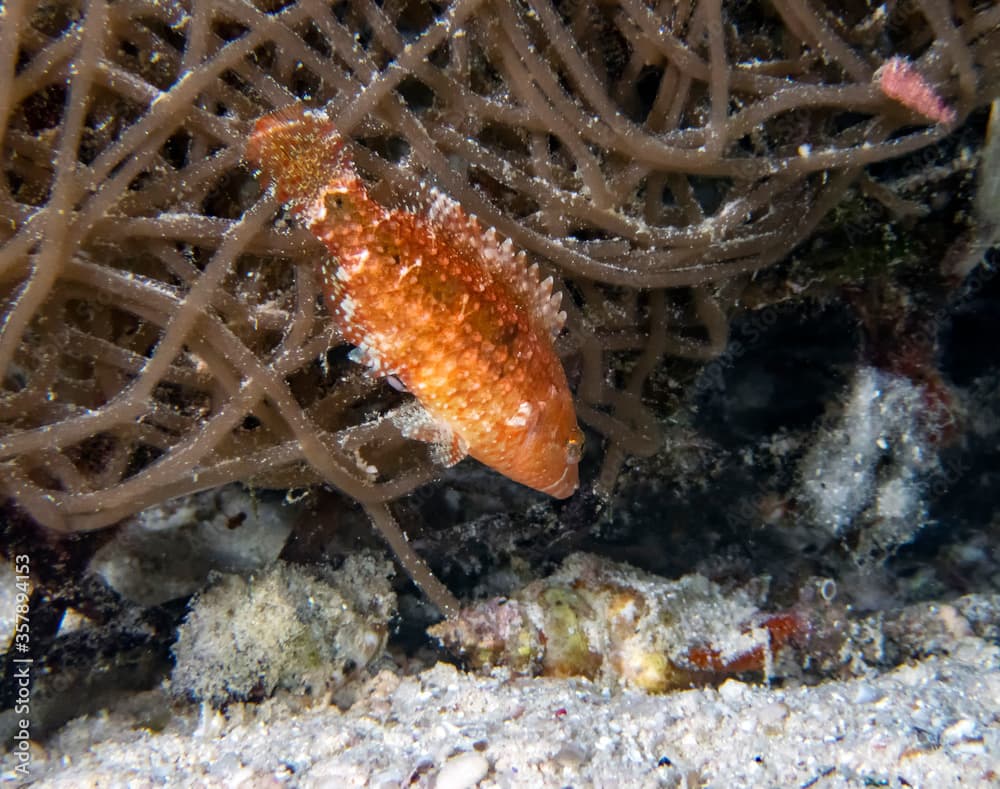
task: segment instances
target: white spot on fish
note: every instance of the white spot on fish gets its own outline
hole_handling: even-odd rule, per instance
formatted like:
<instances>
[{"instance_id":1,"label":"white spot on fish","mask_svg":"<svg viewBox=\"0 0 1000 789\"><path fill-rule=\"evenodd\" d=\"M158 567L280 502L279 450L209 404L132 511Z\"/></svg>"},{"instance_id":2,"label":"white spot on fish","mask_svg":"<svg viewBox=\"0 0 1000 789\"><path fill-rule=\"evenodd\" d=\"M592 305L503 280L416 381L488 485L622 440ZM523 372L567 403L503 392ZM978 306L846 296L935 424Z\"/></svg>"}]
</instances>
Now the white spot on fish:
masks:
<instances>
[{"instance_id":1,"label":"white spot on fish","mask_svg":"<svg viewBox=\"0 0 1000 789\"><path fill-rule=\"evenodd\" d=\"M533 410L532 403L525 401L520 404L516 413L512 416L505 420L505 424L510 427L525 427L528 423L529 417L531 417Z\"/></svg>"}]
</instances>

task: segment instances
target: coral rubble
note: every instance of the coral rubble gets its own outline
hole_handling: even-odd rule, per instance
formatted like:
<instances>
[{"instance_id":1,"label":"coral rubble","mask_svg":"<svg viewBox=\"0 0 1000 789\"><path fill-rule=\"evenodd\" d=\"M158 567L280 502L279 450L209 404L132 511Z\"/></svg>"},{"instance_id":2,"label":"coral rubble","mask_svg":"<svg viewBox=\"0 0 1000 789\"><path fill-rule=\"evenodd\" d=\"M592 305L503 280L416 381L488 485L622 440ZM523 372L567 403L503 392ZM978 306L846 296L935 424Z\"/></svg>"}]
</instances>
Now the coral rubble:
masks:
<instances>
[{"instance_id":1,"label":"coral rubble","mask_svg":"<svg viewBox=\"0 0 1000 789\"><path fill-rule=\"evenodd\" d=\"M762 590L738 589L726 591L702 575L689 575L672 582L589 554L573 554L551 575L526 585L507 598L492 598L469 607L455 617L431 628L430 632L475 668L486 670L502 666L518 674L561 677L581 676L656 692L707 682L728 674L765 670L771 664L774 652L803 627L793 613L783 617L763 615L757 607Z\"/></svg>"},{"instance_id":2,"label":"coral rubble","mask_svg":"<svg viewBox=\"0 0 1000 789\"><path fill-rule=\"evenodd\" d=\"M279 562L260 573L247 576L226 575L194 599L173 649L176 663L170 679L175 693L220 704L230 700L269 697L277 688L320 694L338 687L382 654L388 634L388 621L395 614L396 599L388 580L393 568L387 561L363 554L350 556L339 570L312 569Z\"/></svg>"}]
</instances>

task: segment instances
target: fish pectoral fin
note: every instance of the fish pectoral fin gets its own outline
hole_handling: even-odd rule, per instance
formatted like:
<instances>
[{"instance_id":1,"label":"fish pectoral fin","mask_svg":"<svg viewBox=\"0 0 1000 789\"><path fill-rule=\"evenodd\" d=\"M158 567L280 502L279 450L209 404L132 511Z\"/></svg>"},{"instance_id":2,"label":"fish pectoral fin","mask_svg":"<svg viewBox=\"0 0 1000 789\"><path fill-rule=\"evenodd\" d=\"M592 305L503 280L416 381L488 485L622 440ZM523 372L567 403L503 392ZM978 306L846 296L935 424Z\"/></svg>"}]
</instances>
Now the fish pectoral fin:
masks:
<instances>
[{"instance_id":1,"label":"fish pectoral fin","mask_svg":"<svg viewBox=\"0 0 1000 789\"><path fill-rule=\"evenodd\" d=\"M444 441L436 441L431 444L431 453L434 461L447 468L455 465L468 455L468 446L462 438L445 427L447 434Z\"/></svg>"},{"instance_id":2,"label":"fish pectoral fin","mask_svg":"<svg viewBox=\"0 0 1000 789\"><path fill-rule=\"evenodd\" d=\"M397 409L392 418L403 436L430 444L432 456L435 462L446 467L451 467L463 459L468 453L468 445L460 436L453 432L449 426L433 418L418 402L415 401Z\"/></svg>"}]
</instances>

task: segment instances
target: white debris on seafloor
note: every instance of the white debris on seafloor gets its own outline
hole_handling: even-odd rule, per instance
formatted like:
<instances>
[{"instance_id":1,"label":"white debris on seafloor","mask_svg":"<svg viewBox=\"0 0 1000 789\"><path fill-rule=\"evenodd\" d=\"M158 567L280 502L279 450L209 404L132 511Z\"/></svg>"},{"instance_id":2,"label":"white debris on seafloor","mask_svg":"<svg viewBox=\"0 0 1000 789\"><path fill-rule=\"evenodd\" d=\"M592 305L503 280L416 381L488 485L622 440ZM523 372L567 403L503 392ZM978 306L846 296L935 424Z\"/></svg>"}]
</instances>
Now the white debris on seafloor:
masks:
<instances>
[{"instance_id":1,"label":"white debris on seafloor","mask_svg":"<svg viewBox=\"0 0 1000 789\"><path fill-rule=\"evenodd\" d=\"M266 566L277 559L302 508L282 502L259 499L250 491L238 485L229 486L175 499L141 512L132 518L91 560L90 569L126 599L144 606L156 605L195 593L204 586L211 572L249 572Z\"/></svg>"}]
</instances>

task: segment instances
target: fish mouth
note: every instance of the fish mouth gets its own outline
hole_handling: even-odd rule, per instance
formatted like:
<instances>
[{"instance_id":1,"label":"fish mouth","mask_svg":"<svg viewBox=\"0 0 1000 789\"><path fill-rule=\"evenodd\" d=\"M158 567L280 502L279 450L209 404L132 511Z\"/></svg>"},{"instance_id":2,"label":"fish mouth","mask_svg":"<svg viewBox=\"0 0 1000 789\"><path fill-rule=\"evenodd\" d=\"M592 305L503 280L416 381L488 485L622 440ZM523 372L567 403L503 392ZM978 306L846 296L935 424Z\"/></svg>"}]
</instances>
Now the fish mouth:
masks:
<instances>
[{"instance_id":1,"label":"fish mouth","mask_svg":"<svg viewBox=\"0 0 1000 789\"><path fill-rule=\"evenodd\" d=\"M578 489L579 485L578 468L577 464L567 464L561 476L557 481L550 485L540 489L541 491L559 499L564 499L572 495Z\"/></svg>"}]
</instances>

